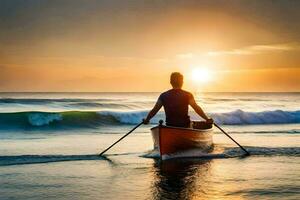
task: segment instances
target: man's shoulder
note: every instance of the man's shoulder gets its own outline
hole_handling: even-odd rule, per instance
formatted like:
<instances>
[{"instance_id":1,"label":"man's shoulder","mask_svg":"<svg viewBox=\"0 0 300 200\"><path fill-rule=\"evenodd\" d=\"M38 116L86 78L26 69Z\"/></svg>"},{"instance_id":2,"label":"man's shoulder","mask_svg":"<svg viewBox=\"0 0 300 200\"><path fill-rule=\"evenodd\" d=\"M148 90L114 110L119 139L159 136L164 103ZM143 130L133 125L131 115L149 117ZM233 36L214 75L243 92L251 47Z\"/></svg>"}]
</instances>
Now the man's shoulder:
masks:
<instances>
[{"instance_id":1,"label":"man's shoulder","mask_svg":"<svg viewBox=\"0 0 300 200\"><path fill-rule=\"evenodd\" d=\"M184 90L182 90L187 96L192 97L193 97L193 94L191 92Z\"/></svg>"},{"instance_id":2,"label":"man's shoulder","mask_svg":"<svg viewBox=\"0 0 300 200\"><path fill-rule=\"evenodd\" d=\"M162 97L166 96L171 95L175 92L176 93L178 93L178 89L176 92L174 89L170 89L160 94L160 97ZM187 96L192 97L193 97L192 93L188 91L180 89L180 93L181 93Z\"/></svg>"},{"instance_id":3,"label":"man's shoulder","mask_svg":"<svg viewBox=\"0 0 300 200\"><path fill-rule=\"evenodd\" d=\"M160 99L161 98L169 94L170 94L172 89L168 90L164 92L163 91L160 95Z\"/></svg>"}]
</instances>

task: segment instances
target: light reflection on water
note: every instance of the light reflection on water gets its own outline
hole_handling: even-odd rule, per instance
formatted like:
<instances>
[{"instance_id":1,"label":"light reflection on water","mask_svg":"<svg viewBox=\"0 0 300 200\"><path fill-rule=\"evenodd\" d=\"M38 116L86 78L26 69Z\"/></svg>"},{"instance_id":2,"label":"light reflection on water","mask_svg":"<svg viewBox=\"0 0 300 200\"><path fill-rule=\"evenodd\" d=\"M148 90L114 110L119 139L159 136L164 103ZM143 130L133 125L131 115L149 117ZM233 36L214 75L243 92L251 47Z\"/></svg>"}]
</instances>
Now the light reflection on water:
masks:
<instances>
[{"instance_id":1,"label":"light reflection on water","mask_svg":"<svg viewBox=\"0 0 300 200\"><path fill-rule=\"evenodd\" d=\"M198 191L201 191L202 195L205 195L207 186L207 179L210 173L211 168L211 160L198 161L188 160L184 161L178 160L163 161L165 162L156 161L153 166L154 178L152 185L152 190L153 199L192 199L198 196L197 195Z\"/></svg>"}]
</instances>

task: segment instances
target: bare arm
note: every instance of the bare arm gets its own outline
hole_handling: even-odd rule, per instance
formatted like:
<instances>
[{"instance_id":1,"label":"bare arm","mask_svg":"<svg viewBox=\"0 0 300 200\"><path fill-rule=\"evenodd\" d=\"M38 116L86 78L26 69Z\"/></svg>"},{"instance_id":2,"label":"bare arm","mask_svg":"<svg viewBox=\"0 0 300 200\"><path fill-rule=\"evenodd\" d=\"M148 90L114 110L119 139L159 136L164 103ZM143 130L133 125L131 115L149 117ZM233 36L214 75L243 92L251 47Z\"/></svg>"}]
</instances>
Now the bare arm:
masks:
<instances>
[{"instance_id":1,"label":"bare arm","mask_svg":"<svg viewBox=\"0 0 300 200\"><path fill-rule=\"evenodd\" d=\"M151 118L155 116L158 111L159 111L162 106L162 104L161 100L158 99L155 105L152 109L148 114L146 118L146 119L143 120L145 124L150 123L148 122L152 119Z\"/></svg>"},{"instance_id":2,"label":"bare arm","mask_svg":"<svg viewBox=\"0 0 300 200\"><path fill-rule=\"evenodd\" d=\"M199 116L200 116L207 121L211 123L212 123L212 119L207 116L202 109L195 101L193 97L191 97L189 101L189 105L191 105L191 106Z\"/></svg>"}]
</instances>

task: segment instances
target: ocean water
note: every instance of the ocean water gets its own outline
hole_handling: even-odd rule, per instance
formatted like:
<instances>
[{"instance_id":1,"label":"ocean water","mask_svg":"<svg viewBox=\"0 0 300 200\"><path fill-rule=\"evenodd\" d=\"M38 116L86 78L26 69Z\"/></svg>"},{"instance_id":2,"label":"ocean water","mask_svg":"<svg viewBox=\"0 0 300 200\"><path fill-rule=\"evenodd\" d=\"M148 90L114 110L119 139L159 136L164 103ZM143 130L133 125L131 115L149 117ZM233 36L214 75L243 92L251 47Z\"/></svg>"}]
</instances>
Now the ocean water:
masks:
<instances>
[{"instance_id":1,"label":"ocean water","mask_svg":"<svg viewBox=\"0 0 300 200\"><path fill-rule=\"evenodd\" d=\"M203 156L196 151L190 153L190 158L183 158L161 161L152 153L153 145L150 128L156 125L160 119L164 119L163 109L148 125L143 125L107 152L105 157L96 156L103 150L140 122L158 98L159 93L0 93L0 199L193 199L300 199L300 93L194 93L196 100L207 113L234 138L252 154L248 157L243 157L243 152L230 140L215 128L214 133L214 151L212 156ZM190 113L191 119L200 120L192 110Z\"/></svg>"}]
</instances>

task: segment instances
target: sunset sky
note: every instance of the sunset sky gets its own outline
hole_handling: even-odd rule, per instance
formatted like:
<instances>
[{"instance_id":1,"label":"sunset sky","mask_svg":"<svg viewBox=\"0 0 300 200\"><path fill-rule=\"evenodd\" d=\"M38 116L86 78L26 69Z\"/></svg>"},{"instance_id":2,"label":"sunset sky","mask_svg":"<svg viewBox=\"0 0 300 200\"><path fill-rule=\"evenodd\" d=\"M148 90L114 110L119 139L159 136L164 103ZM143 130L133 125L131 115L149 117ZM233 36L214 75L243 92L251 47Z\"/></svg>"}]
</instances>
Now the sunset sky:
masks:
<instances>
[{"instance_id":1,"label":"sunset sky","mask_svg":"<svg viewBox=\"0 0 300 200\"><path fill-rule=\"evenodd\" d=\"M0 91L5 92L26 91L91 92L162 91L169 88L169 74L173 71L181 71L185 76L185 89L215 92L256 92L268 91L285 92L300 91L300 1L295 0L269 1L254 0L244 1L231 0L207 1L196 0L192 1L135 0L127 1L108 0L104 1L54 0L0 0ZM207 75L199 75L199 82L193 73L197 70Z\"/></svg>"}]
</instances>

